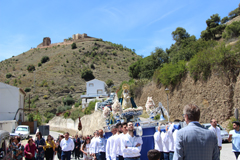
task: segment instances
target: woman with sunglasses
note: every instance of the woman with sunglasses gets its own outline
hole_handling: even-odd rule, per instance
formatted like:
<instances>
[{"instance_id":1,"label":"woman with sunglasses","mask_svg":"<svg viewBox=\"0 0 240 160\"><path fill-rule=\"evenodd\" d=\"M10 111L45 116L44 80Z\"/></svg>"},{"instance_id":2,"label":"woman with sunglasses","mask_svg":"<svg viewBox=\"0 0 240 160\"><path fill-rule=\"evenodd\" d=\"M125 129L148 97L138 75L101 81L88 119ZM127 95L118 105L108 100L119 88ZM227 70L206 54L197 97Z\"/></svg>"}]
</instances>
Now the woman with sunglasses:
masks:
<instances>
[{"instance_id":1,"label":"woman with sunglasses","mask_svg":"<svg viewBox=\"0 0 240 160\"><path fill-rule=\"evenodd\" d=\"M35 160L35 153L38 151L36 146L35 143L34 143L32 138L29 138L28 142L25 146L24 152L25 154L25 160Z\"/></svg>"},{"instance_id":2,"label":"woman with sunglasses","mask_svg":"<svg viewBox=\"0 0 240 160\"><path fill-rule=\"evenodd\" d=\"M36 156L36 160L44 160L44 154L45 156L44 152L44 149L42 148L46 146L45 140L42 138L42 136L41 132L37 132L36 137L37 137L37 141L36 139L35 144L36 144L38 151Z\"/></svg>"}]
</instances>

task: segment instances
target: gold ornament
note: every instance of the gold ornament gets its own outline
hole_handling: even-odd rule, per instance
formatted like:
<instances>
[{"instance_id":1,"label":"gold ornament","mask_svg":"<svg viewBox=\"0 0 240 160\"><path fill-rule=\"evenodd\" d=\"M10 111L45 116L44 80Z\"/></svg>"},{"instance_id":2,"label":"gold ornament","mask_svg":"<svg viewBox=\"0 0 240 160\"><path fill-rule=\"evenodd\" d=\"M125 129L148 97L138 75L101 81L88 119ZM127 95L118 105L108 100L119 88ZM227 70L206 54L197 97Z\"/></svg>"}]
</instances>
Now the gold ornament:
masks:
<instances>
[{"instance_id":1,"label":"gold ornament","mask_svg":"<svg viewBox=\"0 0 240 160\"><path fill-rule=\"evenodd\" d=\"M131 87L127 84L123 84L122 86L122 90L127 90L125 89L129 90L130 88Z\"/></svg>"}]
</instances>

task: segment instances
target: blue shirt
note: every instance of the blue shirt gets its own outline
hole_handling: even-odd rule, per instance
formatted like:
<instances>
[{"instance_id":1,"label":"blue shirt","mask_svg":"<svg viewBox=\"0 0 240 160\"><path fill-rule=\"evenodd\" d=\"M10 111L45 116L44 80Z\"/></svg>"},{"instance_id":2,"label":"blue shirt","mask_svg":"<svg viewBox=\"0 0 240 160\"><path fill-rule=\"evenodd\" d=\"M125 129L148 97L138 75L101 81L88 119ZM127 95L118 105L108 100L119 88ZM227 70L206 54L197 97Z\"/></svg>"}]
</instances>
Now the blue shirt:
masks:
<instances>
[{"instance_id":1,"label":"blue shirt","mask_svg":"<svg viewBox=\"0 0 240 160\"><path fill-rule=\"evenodd\" d=\"M232 130L228 133L231 134L232 134L232 151L235 152L240 152L240 129L239 131L233 130Z\"/></svg>"}]
</instances>

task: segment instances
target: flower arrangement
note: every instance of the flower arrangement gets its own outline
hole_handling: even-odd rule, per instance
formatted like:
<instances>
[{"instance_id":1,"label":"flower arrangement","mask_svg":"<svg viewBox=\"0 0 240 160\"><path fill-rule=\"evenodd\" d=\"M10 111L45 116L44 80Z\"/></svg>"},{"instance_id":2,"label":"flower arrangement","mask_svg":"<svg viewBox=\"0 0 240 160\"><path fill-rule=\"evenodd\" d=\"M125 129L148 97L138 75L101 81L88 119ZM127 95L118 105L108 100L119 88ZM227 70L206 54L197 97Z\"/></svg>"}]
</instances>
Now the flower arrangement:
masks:
<instances>
[{"instance_id":1,"label":"flower arrangement","mask_svg":"<svg viewBox=\"0 0 240 160\"><path fill-rule=\"evenodd\" d=\"M145 105L146 111L149 115L150 114L155 110L155 104L152 98L153 97L148 97L147 101Z\"/></svg>"},{"instance_id":2,"label":"flower arrangement","mask_svg":"<svg viewBox=\"0 0 240 160\"><path fill-rule=\"evenodd\" d=\"M114 116L119 115L123 114L122 113L122 107L119 101L117 99L112 106L112 113Z\"/></svg>"},{"instance_id":3,"label":"flower arrangement","mask_svg":"<svg viewBox=\"0 0 240 160\"><path fill-rule=\"evenodd\" d=\"M103 112L103 117L107 119L111 118L110 117L111 110L107 107L104 107Z\"/></svg>"}]
</instances>

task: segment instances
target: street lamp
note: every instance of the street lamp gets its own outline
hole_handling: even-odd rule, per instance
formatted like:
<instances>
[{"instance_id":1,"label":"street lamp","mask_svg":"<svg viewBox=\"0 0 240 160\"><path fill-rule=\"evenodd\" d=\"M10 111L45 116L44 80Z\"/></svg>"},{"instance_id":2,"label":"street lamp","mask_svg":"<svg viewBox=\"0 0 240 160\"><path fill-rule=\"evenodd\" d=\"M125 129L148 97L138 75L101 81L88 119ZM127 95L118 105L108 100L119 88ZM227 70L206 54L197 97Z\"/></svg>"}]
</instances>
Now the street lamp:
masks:
<instances>
[{"instance_id":1,"label":"street lamp","mask_svg":"<svg viewBox=\"0 0 240 160\"><path fill-rule=\"evenodd\" d=\"M169 106L168 95L170 91L167 87L165 90L166 95L167 93L167 98L168 110L168 123L169 121Z\"/></svg>"}]
</instances>

